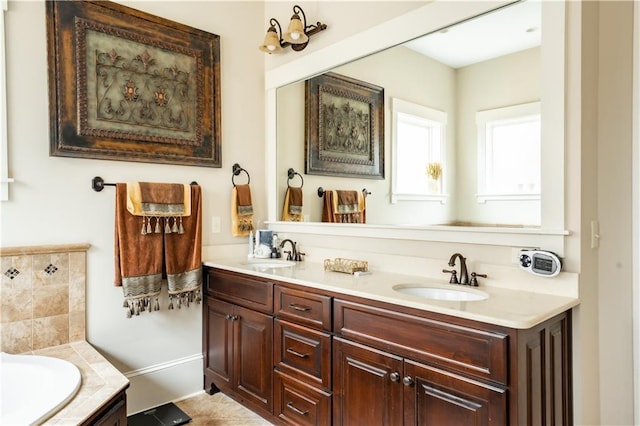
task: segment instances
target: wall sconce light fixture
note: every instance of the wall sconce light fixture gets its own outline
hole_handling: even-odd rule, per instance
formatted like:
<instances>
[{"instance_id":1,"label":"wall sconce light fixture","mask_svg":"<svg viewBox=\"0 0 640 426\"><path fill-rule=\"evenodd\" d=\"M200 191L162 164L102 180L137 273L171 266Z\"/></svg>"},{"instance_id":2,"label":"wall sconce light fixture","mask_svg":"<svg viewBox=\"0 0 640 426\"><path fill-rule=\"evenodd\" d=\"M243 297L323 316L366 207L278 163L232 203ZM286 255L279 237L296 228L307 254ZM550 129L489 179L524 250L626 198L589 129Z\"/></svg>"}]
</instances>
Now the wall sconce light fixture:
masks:
<instances>
[{"instance_id":1,"label":"wall sconce light fixture","mask_svg":"<svg viewBox=\"0 0 640 426\"><path fill-rule=\"evenodd\" d=\"M318 22L314 25L307 25L306 16L300 6L294 4L293 9L294 13L291 18L287 31L283 33L280 24L275 18L271 18L269 22L270 26L265 36L263 44L259 46L260 50L268 54L280 52L285 47L290 45L293 50L297 51L301 51L307 46L310 36L326 29L327 25ZM302 15L302 20L299 16Z\"/></svg>"}]
</instances>

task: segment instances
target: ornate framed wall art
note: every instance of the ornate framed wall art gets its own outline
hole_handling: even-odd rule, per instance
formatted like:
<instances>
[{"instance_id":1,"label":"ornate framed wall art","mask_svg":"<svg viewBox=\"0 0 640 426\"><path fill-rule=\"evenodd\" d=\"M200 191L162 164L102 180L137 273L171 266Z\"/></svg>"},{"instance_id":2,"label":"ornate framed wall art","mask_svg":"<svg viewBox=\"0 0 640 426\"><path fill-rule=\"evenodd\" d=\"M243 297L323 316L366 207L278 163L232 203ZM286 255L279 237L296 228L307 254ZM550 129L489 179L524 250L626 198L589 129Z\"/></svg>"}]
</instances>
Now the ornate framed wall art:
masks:
<instances>
[{"instance_id":1,"label":"ornate framed wall art","mask_svg":"<svg viewBox=\"0 0 640 426\"><path fill-rule=\"evenodd\" d=\"M48 1L46 2L47 28L50 128L50 155L59 156L176 164L212 167L221 167L220 36L107 1Z\"/></svg>"},{"instance_id":2,"label":"ornate framed wall art","mask_svg":"<svg viewBox=\"0 0 640 426\"><path fill-rule=\"evenodd\" d=\"M306 81L305 123L306 139L305 173L309 174L356 177L374 179L384 179L384 89L378 86L334 73L326 73Z\"/></svg>"}]
</instances>

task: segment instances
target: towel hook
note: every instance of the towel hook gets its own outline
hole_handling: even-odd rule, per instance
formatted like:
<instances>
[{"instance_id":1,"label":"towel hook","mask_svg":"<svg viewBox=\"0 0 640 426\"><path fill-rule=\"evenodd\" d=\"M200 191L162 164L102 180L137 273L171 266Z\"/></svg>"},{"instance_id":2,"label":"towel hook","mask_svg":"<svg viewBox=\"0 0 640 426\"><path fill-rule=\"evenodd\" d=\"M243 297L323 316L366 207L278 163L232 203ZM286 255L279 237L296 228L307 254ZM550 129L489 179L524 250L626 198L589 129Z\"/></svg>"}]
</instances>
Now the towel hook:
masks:
<instances>
[{"instance_id":1,"label":"towel hook","mask_svg":"<svg viewBox=\"0 0 640 426\"><path fill-rule=\"evenodd\" d=\"M232 176L232 180L233 186L236 186L234 179L236 175L237 176L242 172L244 172L247 176L248 181L247 182L247 186L250 182L250 176L248 172L237 163L234 163L232 167L233 172Z\"/></svg>"},{"instance_id":2,"label":"towel hook","mask_svg":"<svg viewBox=\"0 0 640 426\"><path fill-rule=\"evenodd\" d=\"M292 168L289 168L287 174L288 172L288 177L287 186L290 187L289 182L289 181L293 179L296 175L300 177L301 183L300 188L302 188L304 184L304 181L302 175L301 175Z\"/></svg>"}]
</instances>

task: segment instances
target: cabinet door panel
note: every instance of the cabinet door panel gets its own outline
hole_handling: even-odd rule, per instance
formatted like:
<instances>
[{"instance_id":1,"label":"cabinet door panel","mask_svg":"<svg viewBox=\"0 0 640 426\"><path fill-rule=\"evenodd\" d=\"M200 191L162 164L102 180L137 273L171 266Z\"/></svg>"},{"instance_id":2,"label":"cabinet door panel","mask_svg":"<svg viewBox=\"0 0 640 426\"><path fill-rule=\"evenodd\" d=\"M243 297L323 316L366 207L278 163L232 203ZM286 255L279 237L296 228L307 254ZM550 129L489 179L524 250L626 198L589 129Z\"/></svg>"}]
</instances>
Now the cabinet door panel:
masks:
<instances>
[{"instance_id":1,"label":"cabinet door panel","mask_svg":"<svg viewBox=\"0 0 640 426\"><path fill-rule=\"evenodd\" d=\"M235 369L236 390L241 396L270 411L272 407L272 380L273 358L273 320L271 316L236 306L235 335Z\"/></svg>"},{"instance_id":2,"label":"cabinet door panel","mask_svg":"<svg viewBox=\"0 0 640 426\"><path fill-rule=\"evenodd\" d=\"M316 425L318 426L331 424L331 397L330 393L315 388L303 382L297 380L275 369L274 376L274 387L275 391L274 400L274 415L287 424L298 425Z\"/></svg>"},{"instance_id":3,"label":"cabinet door panel","mask_svg":"<svg viewBox=\"0 0 640 426\"><path fill-rule=\"evenodd\" d=\"M204 335L205 341L203 342L205 375L206 379L205 388L208 390L210 381L213 380L218 388L223 389L230 389L233 364L233 338L232 334L233 328L233 324L229 319L229 315L233 314L234 305L212 298L208 298L206 302L205 317L205 321L206 327Z\"/></svg>"},{"instance_id":4,"label":"cabinet door panel","mask_svg":"<svg viewBox=\"0 0 640 426\"><path fill-rule=\"evenodd\" d=\"M305 325L315 328L331 331L331 297L320 295L292 289L276 285L274 289L274 311L277 316L283 318Z\"/></svg>"},{"instance_id":5,"label":"cabinet door panel","mask_svg":"<svg viewBox=\"0 0 640 426\"><path fill-rule=\"evenodd\" d=\"M508 336L502 333L456 325L441 321L337 299L334 302L334 331L344 337L374 346L383 344L385 349L404 356L423 361L437 363L445 368L507 385L507 361Z\"/></svg>"},{"instance_id":6,"label":"cabinet door panel","mask_svg":"<svg viewBox=\"0 0 640 426\"><path fill-rule=\"evenodd\" d=\"M404 374L412 379L412 385L405 387L405 424L463 426L470 425L485 426L502 425L506 424L506 390L488 385L405 359Z\"/></svg>"},{"instance_id":7,"label":"cabinet door panel","mask_svg":"<svg viewBox=\"0 0 640 426\"><path fill-rule=\"evenodd\" d=\"M402 358L361 345L338 338L334 338L334 425L397 425L402 424L403 412L403 387L400 381L392 381L393 373L400 375L402 371Z\"/></svg>"},{"instance_id":8,"label":"cabinet door panel","mask_svg":"<svg viewBox=\"0 0 640 426\"><path fill-rule=\"evenodd\" d=\"M274 349L275 365L289 374L327 389L331 388L331 335L285 321L275 319Z\"/></svg>"},{"instance_id":9,"label":"cabinet door panel","mask_svg":"<svg viewBox=\"0 0 640 426\"><path fill-rule=\"evenodd\" d=\"M264 279L234 272L215 269L210 269L207 274L206 287L207 294L233 303L248 308L267 313L273 313L273 282Z\"/></svg>"}]
</instances>

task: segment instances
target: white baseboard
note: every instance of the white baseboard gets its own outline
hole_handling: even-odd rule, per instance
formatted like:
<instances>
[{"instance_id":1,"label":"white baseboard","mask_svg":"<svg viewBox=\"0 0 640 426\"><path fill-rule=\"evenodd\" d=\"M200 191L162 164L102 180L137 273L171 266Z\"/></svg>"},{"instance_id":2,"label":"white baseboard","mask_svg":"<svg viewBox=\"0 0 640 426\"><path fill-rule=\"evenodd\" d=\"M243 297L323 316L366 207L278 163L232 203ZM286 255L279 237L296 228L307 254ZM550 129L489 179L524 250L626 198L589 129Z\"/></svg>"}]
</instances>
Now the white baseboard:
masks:
<instances>
[{"instance_id":1,"label":"white baseboard","mask_svg":"<svg viewBox=\"0 0 640 426\"><path fill-rule=\"evenodd\" d=\"M201 353L130 371L123 374L130 380L130 386L127 391L127 410L128 416L169 402L174 402L197 395L203 392L203 358Z\"/></svg>"}]
</instances>

